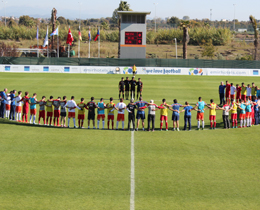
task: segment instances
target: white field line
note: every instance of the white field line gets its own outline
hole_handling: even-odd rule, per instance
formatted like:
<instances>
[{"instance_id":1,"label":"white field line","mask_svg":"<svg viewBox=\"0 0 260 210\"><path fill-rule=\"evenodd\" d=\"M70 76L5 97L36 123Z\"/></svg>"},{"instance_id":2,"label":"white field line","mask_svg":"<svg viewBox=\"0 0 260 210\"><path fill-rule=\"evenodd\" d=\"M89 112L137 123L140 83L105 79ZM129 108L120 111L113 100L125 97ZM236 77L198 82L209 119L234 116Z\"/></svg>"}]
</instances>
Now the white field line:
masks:
<instances>
[{"instance_id":1,"label":"white field line","mask_svg":"<svg viewBox=\"0 0 260 210\"><path fill-rule=\"evenodd\" d=\"M131 188L130 195L130 210L135 210L135 159L134 142L134 131L131 131L131 168L130 183L131 181L130 186L130 190Z\"/></svg>"}]
</instances>

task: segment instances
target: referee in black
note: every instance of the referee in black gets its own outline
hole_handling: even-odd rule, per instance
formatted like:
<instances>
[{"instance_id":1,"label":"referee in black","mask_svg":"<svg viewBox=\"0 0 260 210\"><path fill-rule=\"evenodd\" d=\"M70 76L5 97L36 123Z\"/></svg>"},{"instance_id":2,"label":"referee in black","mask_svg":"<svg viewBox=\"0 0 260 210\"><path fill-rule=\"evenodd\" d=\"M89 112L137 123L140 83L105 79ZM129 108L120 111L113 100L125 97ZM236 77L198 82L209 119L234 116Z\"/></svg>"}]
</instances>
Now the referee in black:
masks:
<instances>
[{"instance_id":1,"label":"referee in black","mask_svg":"<svg viewBox=\"0 0 260 210\"><path fill-rule=\"evenodd\" d=\"M125 88L125 92L126 100L130 99L129 98L129 92L130 82L127 76L126 79L124 82Z\"/></svg>"},{"instance_id":2,"label":"referee in black","mask_svg":"<svg viewBox=\"0 0 260 210\"><path fill-rule=\"evenodd\" d=\"M124 90L125 92L124 85L124 77L122 77L120 82L119 83L119 99L121 98L121 94L122 92L122 97L124 100Z\"/></svg>"},{"instance_id":3,"label":"referee in black","mask_svg":"<svg viewBox=\"0 0 260 210\"><path fill-rule=\"evenodd\" d=\"M132 121L133 129L134 132L135 128L135 109L138 107L133 103L134 101L134 99L131 99L129 104L127 106L128 111L130 111L128 117L128 129L130 132L130 126Z\"/></svg>"}]
</instances>

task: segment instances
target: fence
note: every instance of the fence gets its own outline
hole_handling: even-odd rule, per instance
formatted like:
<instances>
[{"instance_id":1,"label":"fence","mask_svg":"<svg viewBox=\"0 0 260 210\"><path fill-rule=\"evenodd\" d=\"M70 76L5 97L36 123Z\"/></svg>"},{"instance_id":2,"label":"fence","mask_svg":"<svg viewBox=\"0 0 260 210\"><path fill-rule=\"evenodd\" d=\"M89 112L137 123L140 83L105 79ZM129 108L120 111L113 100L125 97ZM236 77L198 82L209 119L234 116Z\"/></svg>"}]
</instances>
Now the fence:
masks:
<instances>
[{"instance_id":1,"label":"fence","mask_svg":"<svg viewBox=\"0 0 260 210\"><path fill-rule=\"evenodd\" d=\"M221 60L211 60L189 59L154 59L126 59L104 58L52 58L54 57L48 58L24 57L0 57L0 64L7 65L51 65L74 66L132 66L134 65L144 67L173 67L178 68L176 67L189 68L212 68L245 69L260 69L260 61Z\"/></svg>"}]
</instances>

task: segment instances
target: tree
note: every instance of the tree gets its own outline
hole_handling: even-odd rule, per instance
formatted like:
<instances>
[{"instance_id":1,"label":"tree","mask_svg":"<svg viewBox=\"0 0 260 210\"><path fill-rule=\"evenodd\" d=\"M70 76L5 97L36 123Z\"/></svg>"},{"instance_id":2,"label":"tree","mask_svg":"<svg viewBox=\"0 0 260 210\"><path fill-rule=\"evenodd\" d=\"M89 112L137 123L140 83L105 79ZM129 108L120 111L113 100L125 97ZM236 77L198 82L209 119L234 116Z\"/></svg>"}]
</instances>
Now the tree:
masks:
<instances>
[{"instance_id":1,"label":"tree","mask_svg":"<svg viewBox=\"0 0 260 210\"><path fill-rule=\"evenodd\" d=\"M189 35L188 30L190 26L190 21L181 21L180 26L183 30L183 59L187 59L187 45L190 39Z\"/></svg>"},{"instance_id":2,"label":"tree","mask_svg":"<svg viewBox=\"0 0 260 210\"><path fill-rule=\"evenodd\" d=\"M174 16L172 17L171 18L167 20L167 24L178 25L179 25L180 21L179 18L178 18Z\"/></svg>"},{"instance_id":3,"label":"tree","mask_svg":"<svg viewBox=\"0 0 260 210\"><path fill-rule=\"evenodd\" d=\"M67 24L67 20L62 16L58 17L57 19L61 25L63 24Z\"/></svg>"},{"instance_id":4,"label":"tree","mask_svg":"<svg viewBox=\"0 0 260 210\"><path fill-rule=\"evenodd\" d=\"M205 40L203 40L202 49L203 47L202 53L202 57L206 57L204 56L211 58L212 60L215 55L215 51L216 53L217 49L213 44L211 39L209 40L207 41L209 42L205 42Z\"/></svg>"},{"instance_id":5,"label":"tree","mask_svg":"<svg viewBox=\"0 0 260 210\"><path fill-rule=\"evenodd\" d=\"M112 15L112 21L116 24L118 24L119 19L119 15L116 13L119 11L131 11L130 6L127 2L128 1L120 1L119 7L116 9L114 11Z\"/></svg>"},{"instance_id":6,"label":"tree","mask_svg":"<svg viewBox=\"0 0 260 210\"><path fill-rule=\"evenodd\" d=\"M27 15L25 16L21 16L19 19L19 25L23 25L29 27L33 27L35 24L34 18L30 17Z\"/></svg>"},{"instance_id":7,"label":"tree","mask_svg":"<svg viewBox=\"0 0 260 210\"><path fill-rule=\"evenodd\" d=\"M186 21L190 20L190 17L189 16L185 16L184 15L183 20Z\"/></svg>"},{"instance_id":8,"label":"tree","mask_svg":"<svg viewBox=\"0 0 260 210\"><path fill-rule=\"evenodd\" d=\"M118 50L118 58L120 58L120 42L121 36L120 38L121 24L121 19L119 15L118 16L118 11L131 11L130 6L127 2L128 1L120 1L119 7L118 8L114 10L113 15L113 17L112 18L114 23L118 24L119 28L119 35Z\"/></svg>"},{"instance_id":9,"label":"tree","mask_svg":"<svg viewBox=\"0 0 260 210\"><path fill-rule=\"evenodd\" d=\"M109 29L109 23L107 21L103 21L101 24L104 30L105 28L105 30Z\"/></svg>"},{"instance_id":10,"label":"tree","mask_svg":"<svg viewBox=\"0 0 260 210\"><path fill-rule=\"evenodd\" d=\"M257 60L257 56L258 40L258 33L257 22L255 18L254 18L251 14L249 18L254 30L254 36L255 40L254 41L255 51L254 60Z\"/></svg>"},{"instance_id":11,"label":"tree","mask_svg":"<svg viewBox=\"0 0 260 210\"><path fill-rule=\"evenodd\" d=\"M18 25L17 24L13 19L10 19L9 23L8 21L8 27L13 28L13 27Z\"/></svg>"}]
</instances>

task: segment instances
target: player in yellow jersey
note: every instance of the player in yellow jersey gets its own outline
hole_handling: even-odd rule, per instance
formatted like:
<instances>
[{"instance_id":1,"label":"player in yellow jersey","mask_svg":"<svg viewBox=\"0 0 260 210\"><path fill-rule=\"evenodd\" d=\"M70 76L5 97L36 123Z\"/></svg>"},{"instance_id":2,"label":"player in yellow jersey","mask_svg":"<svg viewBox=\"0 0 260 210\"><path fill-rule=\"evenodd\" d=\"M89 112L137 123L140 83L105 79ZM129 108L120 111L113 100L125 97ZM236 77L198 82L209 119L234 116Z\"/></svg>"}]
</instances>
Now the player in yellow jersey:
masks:
<instances>
[{"instance_id":1,"label":"player in yellow jersey","mask_svg":"<svg viewBox=\"0 0 260 210\"><path fill-rule=\"evenodd\" d=\"M166 127L166 131L168 131L168 106L170 106L166 103L166 99L163 99L162 102L164 103L159 106L163 108L161 109L160 124L160 129L162 132L163 121L165 121Z\"/></svg>"},{"instance_id":2,"label":"player in yellow jersey","mask_svg":"<svg viewBox=\"0 0 260 210\"><path fill-rule=\"evenodd\" d=\"M210 111L209 117L211 129L216 129L216 110L220 108L219 107L216 103L215 104L213 99L212 99L210 100L211 104L209 105L208 106L208 107ZM213 125L213 121L214 123L214 128Z\"/></svg>"},{"instance_id":3,"label":"player in yellow jersey","mask_svg":"<svg viewBox=\"0 0 260 210\"><path fill-rule=\"evenodd\" d=\"M110 112L111 110L115 108L115 103L113 103L113 99L111 96L110 101L110 102L106 104L107 111L108 115L108 119L107 124L108 129L109 129L110 119L112 124L112 129L114 129L114 111Z\"/></svg>"},{"instance_id":4,"label":"player in yellow jersey","mask_svg":"<svg viewBox=\"0 0 260 210\"><path fill-rule=\"evenodd\" d=\"M86 104L84 102L84 98L81 98L81 101L78 105L79 108L80 106L81 110L78 110L78 122L79 128L83 128L83 125L85 117L85 110Z\"/></svg>"},{"instance_id":5,"label":"player in yellow jersey","mask_svg":"<svg viewBox=\"0 0 260 210\"><path fill-rule=\"evenodd\" d=\"M53 95L52 97L51 95L49 101L48 99L45 106L46 106L47 116L47 120L46 122L48 126L48 120L50 117L49 126L51 126L52 119L53 115Z\"/></svg>"},{"instance_id":6,"label":"player in yellow jersey","mask_svg":"<svg viewBox=\"0 0 260 210\"><path fill-rule=\"evenodd\" d=\"M237 128L237 109L238 107L234 100L235 99L231 99L231 114L232 126L233 128Z\"/></svg>"},{"instance_id":7,"label":"player in yellow jersey","mask_svg":"<svg viewBox=\"0 0 260 210\"><path fill-rule=\"evenodd\" d=\"M241 90L241 99L245 101L246 101L247 89L247 88L244 83L242 83Z\"/></svg>"}]
</instances>

